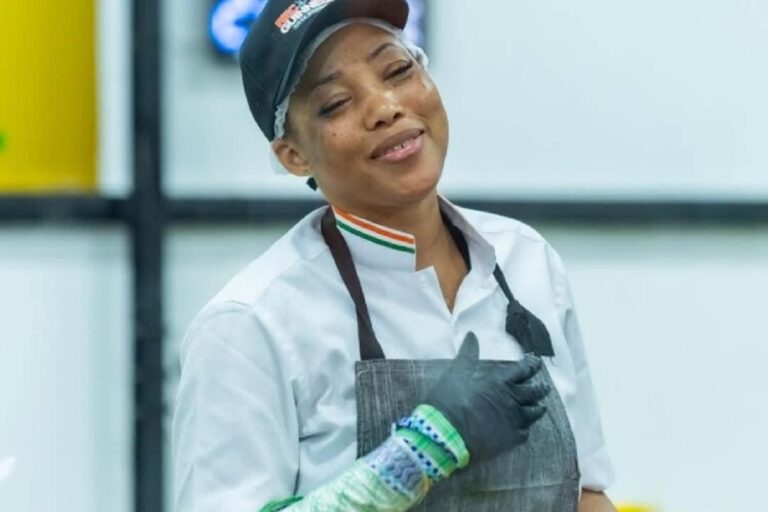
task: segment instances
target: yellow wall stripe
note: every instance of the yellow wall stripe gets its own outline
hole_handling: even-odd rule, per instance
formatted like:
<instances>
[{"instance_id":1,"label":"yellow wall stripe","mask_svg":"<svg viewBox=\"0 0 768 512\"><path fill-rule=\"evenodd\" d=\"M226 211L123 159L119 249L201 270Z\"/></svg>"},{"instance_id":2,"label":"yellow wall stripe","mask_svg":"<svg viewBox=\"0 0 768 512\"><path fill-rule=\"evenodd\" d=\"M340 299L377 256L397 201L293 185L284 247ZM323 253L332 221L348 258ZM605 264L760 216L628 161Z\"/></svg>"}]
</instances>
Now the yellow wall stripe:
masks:
<instances>
[{"instance_id":1,"label":"yellow wall stripe","mask_svg":"<svg viewBox=\"0 0 768 512\"><path fill-rule=\"evenodd\" d=\"M51 192L92 191L96 185L97 134L96 114L95 17L94 0L52 0L44 2L4 2L0 12L0 192Z\"/></svg>"}]
</instances>

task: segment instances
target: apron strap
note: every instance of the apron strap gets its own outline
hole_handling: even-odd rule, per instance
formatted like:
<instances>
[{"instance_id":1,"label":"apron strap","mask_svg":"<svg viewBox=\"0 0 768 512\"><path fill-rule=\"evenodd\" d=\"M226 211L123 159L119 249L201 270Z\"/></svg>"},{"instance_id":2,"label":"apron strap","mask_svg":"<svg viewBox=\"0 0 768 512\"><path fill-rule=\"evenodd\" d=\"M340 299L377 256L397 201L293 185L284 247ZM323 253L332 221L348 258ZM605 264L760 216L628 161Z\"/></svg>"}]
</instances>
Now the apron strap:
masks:
<instances>
[{"instance_id":1,"label":"apron strap","mask_svg":"<svg viewBox=\"0 0 768 512\"><path fill-rule=\"evenodd\" d=\"M550 336L546 327L541 320L523 306L514 296L498 263L493 273L499 285L509 302L507 309L507 315L505 328L508 333L516 338L526 352L531 352L537 355L553 357L554 352Z\"/></svg>"},{"instance_id":2,"label":"apron strap","mask_svg":"<svg viewBox=\"0 0 768 512\"><path fill-rule=\"evenodd\" d=\"M357 320L361 360L385 359L383 351L375 335L365 299L353 261L348 247L337 227L335 216L330 206L323 216L321 222L321 229L323 237L330 250L337 268L341 276L345 286L355 305Z\"/></svg>"},{"instance_id":3,"label":"apron strap","mask_svg":"<svg viewBox=\"0 0 768 512\"><path fill-rule=\"evenodd\" d=\"M511 291L506 280L505 276L503 272L497 263L494 269L493 274L498 284L502 290L507 299L510 303L516 300Z\"/></svg>"}]
</instances>

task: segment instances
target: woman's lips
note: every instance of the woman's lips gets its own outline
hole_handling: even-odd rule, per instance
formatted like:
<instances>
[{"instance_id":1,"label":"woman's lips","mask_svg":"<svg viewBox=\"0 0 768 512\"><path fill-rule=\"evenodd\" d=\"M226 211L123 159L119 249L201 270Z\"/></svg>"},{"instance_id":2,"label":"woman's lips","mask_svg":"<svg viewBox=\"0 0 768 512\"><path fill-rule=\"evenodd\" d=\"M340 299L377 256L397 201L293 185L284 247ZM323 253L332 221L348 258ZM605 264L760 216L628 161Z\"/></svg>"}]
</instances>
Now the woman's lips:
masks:
<instances>
[{"instance_id":1,"label":"woman's lips","mask_svg":"<svg viewBox=\"0 0 768 512\"><path fill-rule=\"evenodd\" d=\"M394 163L403 161L419 152L423 146L423 132L419 132L418 134L387 150L374 158L374 160Z\"/></svg>"}]
</instances>

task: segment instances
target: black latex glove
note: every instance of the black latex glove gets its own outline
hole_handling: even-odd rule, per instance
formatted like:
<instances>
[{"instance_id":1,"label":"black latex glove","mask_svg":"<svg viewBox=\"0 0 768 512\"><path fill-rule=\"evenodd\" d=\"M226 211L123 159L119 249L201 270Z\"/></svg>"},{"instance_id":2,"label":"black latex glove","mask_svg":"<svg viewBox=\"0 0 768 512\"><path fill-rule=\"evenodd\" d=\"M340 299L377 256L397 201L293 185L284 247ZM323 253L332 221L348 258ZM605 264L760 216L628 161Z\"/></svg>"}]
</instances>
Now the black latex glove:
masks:
<instances>
[{"instance_id":1,"label":"black latex glove","mask_svg":"<svg viewBox=\"0 0 768 512\"><path fill-rule=\"evenodd\" d=\"M522 360L503 366L490 366L478 364L479 350L476 334L469 332L465 338L458 354L444 374L439 379L427 395L426 402L441 412L461 435L470 454L470 464L486 461L526 441L529 427L544 415L546 409L540 402L550 391L550 386L542 382L533 385L531 378L541 370L542 362L538 356L528 354Z\"/></svg>"}]
</instances>

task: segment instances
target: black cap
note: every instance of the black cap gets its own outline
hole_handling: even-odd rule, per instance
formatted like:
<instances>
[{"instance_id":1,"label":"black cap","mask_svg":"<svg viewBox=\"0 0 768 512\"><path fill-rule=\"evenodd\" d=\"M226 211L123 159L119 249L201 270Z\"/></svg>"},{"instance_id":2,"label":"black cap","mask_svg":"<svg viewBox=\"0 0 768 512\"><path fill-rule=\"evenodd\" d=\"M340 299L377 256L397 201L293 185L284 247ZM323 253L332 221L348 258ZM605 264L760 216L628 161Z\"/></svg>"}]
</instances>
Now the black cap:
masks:
<instances>
[{"instance_id":1,"label":"black cap","mask_svg":"<svg viewBox=\"0 0 768 512\"><path fill-rule=\"evenodd\" d=\"M409 9L407 0L269 0L253 25L240 51L240 63L245 91L249 106L255 120L270 142L275 138L274 126L276 109L289 93L288 89L300 71L297 61L307 46L325 29L344 20L363 17L383 20L398 28L404 28L408 17Z\"/></svg>"}]
</instances>

